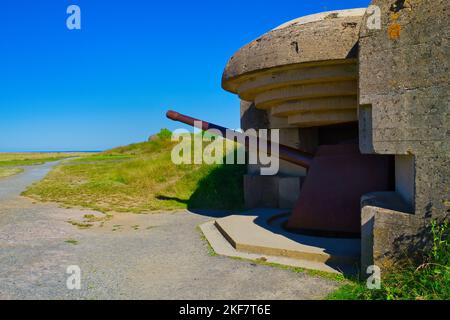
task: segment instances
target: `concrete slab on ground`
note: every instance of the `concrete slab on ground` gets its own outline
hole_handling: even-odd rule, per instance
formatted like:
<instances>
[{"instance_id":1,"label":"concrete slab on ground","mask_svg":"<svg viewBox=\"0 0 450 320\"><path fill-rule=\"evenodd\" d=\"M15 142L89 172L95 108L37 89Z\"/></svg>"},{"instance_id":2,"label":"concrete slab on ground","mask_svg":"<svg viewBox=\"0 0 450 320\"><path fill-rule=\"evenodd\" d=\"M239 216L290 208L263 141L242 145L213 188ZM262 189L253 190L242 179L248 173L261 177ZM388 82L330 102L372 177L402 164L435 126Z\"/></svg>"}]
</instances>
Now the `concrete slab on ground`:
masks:
<instances>
[{"instance_id":1,"label":"concrete slab on ground","mask_svg":"<svg viewBox=\"0 0 450 320\"><path fill-rule=\"evenodd\" d=\"M233 252L228 251L223 255L234 255L238 253L255 254L259 257L275 257L299 261L302 267L331 272L353 273L360 258L360 239L323 238L292 233L283 229L282 222L287 218L286 213L279 210L260 209L254 210L245 215L236 215L220 218L214 221L214 226L227 241L234 250ZM205 234L213 247L217 245L222 250L224 245L219 243L224 241L216 240L217 236L211 232L211 227L204 227L209 228L211 239ZM300 264L285 260L291 265L300 266ZM279 219L272 219L275 215Z\"/></svg>"},{"instance_id":2,"label":"concrete slab on ground","mask_svg":"<svg viewBox=\"0 0 450 320\"><path fill-rule=\"evenodd\" d=\"M219 255L256 261L260 261L287 266L315 270L332 273L340 273L340 271L323 263L311 261L278 256L274 256L254 253L249 253L236 250L224 237L217 228L214 221L210 221L200 225L200 228L206 238L214 251Z\"/></svg>"}]
</instances>

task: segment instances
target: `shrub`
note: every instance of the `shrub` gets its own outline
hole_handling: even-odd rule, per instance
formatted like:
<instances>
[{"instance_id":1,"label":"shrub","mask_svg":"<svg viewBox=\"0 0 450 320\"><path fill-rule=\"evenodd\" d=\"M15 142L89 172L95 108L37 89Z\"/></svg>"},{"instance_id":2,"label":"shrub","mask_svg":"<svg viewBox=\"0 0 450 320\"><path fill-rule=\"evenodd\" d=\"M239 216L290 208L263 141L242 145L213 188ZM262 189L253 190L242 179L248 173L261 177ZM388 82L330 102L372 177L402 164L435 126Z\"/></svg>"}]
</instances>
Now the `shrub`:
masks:
<instances>
[{"instance_id":1,"label":"shrub","mask_svg":"<svg viewBox=\"0 0 450 320\"><path fill-rule=\"evenodd\" d=\"M162 140L170 140L172 136L172 132L169 130L165 128L161 129L159 133L156 135Z\"/></svg>"}]
</instances>

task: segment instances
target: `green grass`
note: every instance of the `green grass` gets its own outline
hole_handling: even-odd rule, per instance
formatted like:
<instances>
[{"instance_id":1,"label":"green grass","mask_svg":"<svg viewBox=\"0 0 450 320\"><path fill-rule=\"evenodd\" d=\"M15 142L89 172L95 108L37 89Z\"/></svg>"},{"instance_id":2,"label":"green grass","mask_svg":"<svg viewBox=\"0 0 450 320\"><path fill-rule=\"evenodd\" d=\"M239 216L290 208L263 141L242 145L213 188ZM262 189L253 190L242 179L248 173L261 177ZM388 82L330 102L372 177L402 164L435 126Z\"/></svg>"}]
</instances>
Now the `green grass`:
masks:
<instances>
[{"instance_id":1,"label":"green grass","mask_svg":"<svg viewBox=\"0 0 450 320\"><path fill-rule=\"evenodd\" d=\"M0 179L3 178L8 177L13 175L18 174L24 171L22 168L8 167L0 167Z\"/></svg>"},{"instance_id":2,"label":"green grass","mask_svg":"<svg viewBox=\"0 0 450 320\"><path fill-rule=\"evenodd\" d=\"M0 167L9 167L22 166L37 165L47 163L45 162L55 161L71 157L83 156L87 153L0 153Z\"/></svg>"},{"instance_id":3,"label":"green grass","mask_svg":"<svg viewBox=\"0 0 450 320\"><path fill-rule=\"evenodd\" d=\"M309 269L298 267L283 265L281 264L268 262L264 259L254 260L238 257L230 257L236 260L245 261L257 264L285 270L296 273L305 273L312 276L325 278L328 279L339 282L343 282L346 281L346 277L340 274L321 271Z\"/></svg>"},{"instance_id":4,"label":"green grass","mask_svg":"<svg viewBox=\"0 0 450 320\"><path fill-rule=\"evenodd\" d=\"M433 245L431 249L422 256L422 263L419 267L412 260L405 260L398 264L391 270L382 277L381 288L373 290L368 289L365 283L355 281L345 285L327 297L331 300L450 300L450 246L448 221L441 224L433 223L431 229L433 236Z\"/></svg>"},{"instance_id":5,"label":"green grass","mask_svg":"<svg viewBox=\"0 0 450 320\"><path fill-rule=\"evenodd\" d=\"M198 225L196 229L199 234L201 239L205 244L207 249L208 255L212 257L217 256L217 254L211 245L209 241L203 233L203 232L199 226Z\"/></svg>"},{"instance_id":6,"label":"green grass","mask_svg":"<svg viewBox=\"0 0 450 320\"><path fill-rule=\"evenodd\" d=\"M74 226L78 227L78 228L83 230L86 229L90 228L94 226L92 223L76 221L72 220L70 220L66 221Z\"/></svg>"},{"instance_id":7,"label":"green grass","mask_svg":"<svg viewBox=\"0 0 450 320\"><path fill-rule=\"evenodd\" d=\"M25 170L20 166L26 166L43 164L50 161L55 161L60 160L71 157L83 156L86 153L0 153L0 179L14 175L22 172Z\"/></svg>"},{"instance_id":8,"label":"green grass","mask_svg":"<svg viewBox=\"0 0 450 320\"><path fill-rule=\"evenodd\" d=\"M81 206L104 212L123 212L146 213L162 210L195 209L243 209L243 185L242 181L245 170L245 165L174 165L171 160L171 151L174 145L170 140L170 136L164 129L157 138L150 141L117 148L101 153L76 159L62 164L53 170L45 179L29 188L24 194L36 200L56 202L69 206Z\"/></svg>"}]
</instances>

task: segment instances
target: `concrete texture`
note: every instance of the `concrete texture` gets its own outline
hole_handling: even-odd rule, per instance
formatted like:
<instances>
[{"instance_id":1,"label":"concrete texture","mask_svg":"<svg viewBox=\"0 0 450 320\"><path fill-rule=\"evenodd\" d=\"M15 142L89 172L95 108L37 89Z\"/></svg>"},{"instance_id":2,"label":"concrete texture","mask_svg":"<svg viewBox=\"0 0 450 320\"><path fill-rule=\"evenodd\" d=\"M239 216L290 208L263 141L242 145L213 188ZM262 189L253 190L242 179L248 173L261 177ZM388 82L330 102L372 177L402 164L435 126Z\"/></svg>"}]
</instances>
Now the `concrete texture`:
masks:
<instances>
[{"instance_id":1,"label":"concrete texture","mask_svg":"<svg viewBox=\"0 0 450 320\"><path fill-rule=\"evenodd\" d=\"M430 231L425 225L423 220L415 215L406 213L410 209L398 193L392 192L377 192L363 196L361 202L362 211L361 218L361 270L366 270L368 266L376 265L386 271L395 265L397 258L407 256L413 258L420 253L419 249L423 247L426 243L430 241Z\"/></svg>"},{"instance_id":2,"label":"concrete texture","mask_svg":"<svg viewBox=\"0 0 450 320\"><path fill-rule=\"evenodd\" d=\"M275 30L293 26L296 26L308 23L320 21L326 19L336 18L351 17L351 16L358 17L364 14L367 8L358 8L356 9L341 10L335 11L330 11L313 14L306 16L294 19L283 24L276 28Z\"/></svg>"},{"instance_id":3,"label":"concrete texture","mask_svg":"<svg viewBox=\"0 0 450 320\"><path fill-rule=\"evenodd\" d=\"M254 73L252 77L238 80L237 90L232 92L237 93L242 100L253 102L256 109L267 110L266 115L260 113L258 119L268 122L269 128L277 128L308 127L353 122L357 120L357 80L356 59L346 59L341 61L316 62L313 66L300 64L258 71Z\"/></svg>"},{"instance_id":4,"label":"concrete texture","mask_svg":"<svg viewBox=\"0 0 450 320\"><path fill-rule=\"evenodd\" d=\"M240 105L240 115L241 129L245 131L249 129L256 129L254 130L271 128L269 116L266 110L255 109L254 103L241 100Z\"/></svg>"},{"instance_id":5,"label":"concrete texture","mask_svg":"<svg viewBox=\"0 0 450 320\"><path fill-rule=\"evenodd\" d=\"M405 155L413 155L415 159L415 200L413 204L416 214L423 215L430 210L437 214L444 211L444 201L448 200L449 192L448 188L450 176L449 166L450 146L450 91L448 75L450 59L450 48L449 43L450 31L447 27L449 10L448 1L410 1L398 11L393 7L394 1L373 1L374 5L380 6L382 13L382 30L362 29L360 44L360 104L365 111L360 114L360 128L361 150L366 153ZM389 35L389 26L397 23L402 29L399 39L392 39ZM433 193L429 192L431 186Z\"/></svg>"},{"instance_id":6,"label":"concrete texture","mask_svg":"<svg viewBox=\"0 0 450 320\"><path fill-rule=\"evenodd\" d=\"M257 109L269 110L268 114L277 120L279 127L308 127L353 122L357 120L357 68L356 57L359 26L365 10L355 9L318 14L301 18L274 29L241 49L229 60L223 75L222 85L224 89L237 94L242 100L253 102ZM266 117L274 128L270 118Z\"/></svg>"},{"instance_id":7,"label":"concrete texture","mask_svg":"<svg viewBox=\"0 0 450 320\"><path fill-rule=\"evenodd\" d=\"M297 203L300 193L301 187L303 182L303 178L295 177L281 177L278 186L279 190L278 208L287 209L294 208Z\"/></svg>"},{"instance_id":8,"label":"concrete texture","mask_svg":"<svg viewBox=\"0 0 450 320\"><path fill-rule=\"evenodd\" d=\"M247 209L260 208L277 208L292 209L297 202L299 195L303 179L302 177L288 176L263 176L251 174L244 175L244 192L245 206Z\"/></svg>"},{"instance_id":9,"label":"concrete texture","mask_svg":"<svg viewBox=\"0 0 450 320\"><path fill-rule=\"evenodd\" d=\"M229 61L223 74L222 85L224 89L237 94L241 99L241 116L245 128L276 128L282 131L298 130L298 146L313 153L321 146L359 140L360 153L378 155L391 155L395 160L395 173L388 172L394 186L388 188L392 193L371 193L361 199L362 224L355 223L355 230L363 229L363 265L372 264L388 265L407 255L411 257L430 245L430 222L446 220L450 211L450 103L449 71L450 54L448 19L450 7L447 0L373 0L371 4L380 8L381 28L375 28L369 20L377 17L363 9L328 12L300 18L284 24L238 50ZM257 178L247 178L252 182L247 184L246 194L251 198L262 194L275 206L279 183L274 178L266 186L257 186ZM286 187L283 194L294 194L290 187ZM359 128L355 133L352 129L356 123Z\"/></svg>"},{"instance_id":10,"label":"concrete texture","mask_svg":"<svg viewBox=\"0 0 450 320\"><path fill-rule=\"evenodd\" d=\"M357 9L352 11L336 11L328 13L320 17L316 16L308 23L301 24L295 23L284 25L264 35L240 49L228 62L223 77L223 85L226 90L236 92L238 85L238 78L245 76L251 77L251 73L262 70L282 66L321 61L344 60L353 54L354 59L356 51L352 51L358 40L359 24L364 13L365 9ZM301 19L308 19L307 16Z\"/></svg>"},{"instance_id":11,"label":"concrete texture","mask_svg":"<svg viewBox=\"0 0 450 320\"><path fill-rule=\"evenodd\" d=\"M364 8L323 13L300 18L278 27L240 49L229 61L224 71L222 85L224 89L238 94L241 99L241 122L243 129L280 129L280 143L314 153L319 144L319 131L311 127L353 122L357 122L357 80L356 47L358 36L359 24L365 11ZM281 161L279 177L257 177L260 166L250 165L244 184L246 204L246 208L268 207L281 208L292 208L299 196L301 183L297 177L303 177L307 174L303 168Z\"/></svg>"},{"instance_id":12,"label":"concrete texture","mask_svg":"<svg viewBox=\"0 0 450 320\"><path fill-rule=\"evenodd\" d=\"M371 3L381 8L381 30L369 29L364 22L361 29L359 45L359 104L360 148L363 153L396 155L396 195L378 202L378 207L371 206L367 211L376 211L373 215L375 222L373 234L375 251L372 259L376 262L383 258L391 259L409 252L418 252L428 243L426 229L431 219L436 220L448 219L450 208L450 101L449 72L450 54L448 21L449 11L448 0L418 0L398 1L375 0ZM392 205L389 201L399 195L406 204L407 212L413 217L392 219L392 223L385 222L396 214L385 211ZM420 238L420 241L411 241L412 237ZM407 251L399 249L403 247L408 247Z\"/></svg>"},{"instance_id":13,"label":"concrete texture","mask_svg":"<svg viewBox=\"0 0 450 320\"><path fill-rule=\"evenodd\" d=\"M284 257L321 263L336 270L341 269L347 269L359 262L360 250L360 239L347 239L327 238L301 235L289 232L283 229L280 222L287 220L283 217L278 217L278 219L272 220L279 212L272 210L256 209L248 213L248 215L235 215L217 219L215 223L216 227L237 251L259 254Z\"/></svg>"},{"instance_id":14,"label":"concrete texture","mask_svg":"<svg viewBox=\"0 0 450 320\"><path fill-rule=\"evenodd\" d=\"M278 208L279 204L279 178L276 176L270 176L250 175L246 174L248 175L244 175L244 193L245 207L249 209L257 207L270 208Z\"/></svg>"},{"instance_id":15,"label":"concrete texture","mask_svg":"<svg viewBox=\"0 0 450 320\"><path fill-rule=\"evenodd\" d=\"M244 178L244 191L245 207L248 209L264 207L281 208L293 208L299 196L302 178L306 175L306 170L302 167L295 165L280 159L278 176L260 176L261 164L249 164L247 167L247 174ZM241 128L244 130L253 129L257 130L271 128L277 128L280 124L276 117L271 116L264 110L255 109L254 104L245 101L241 101ZM280 143L295 148L303 148L307 150L311 150L311 144L309 139L303 139L304 134L297 128L283 128L279 133Z\"/></svg>"},{"instance_id":16,"label":"concrete texture","mask_svg":"<svg viewBox=\"0 0 450 320\"><path fill-rule=\"evenodd\" d=\"M236 250L217 228L214 221L210 221L201 225L200 227L204 235L207 239L212 248L216 254L224 256L245 259L257 262L271 263L280 265L320 271L331 273L340 273L340 270L335 269L323 263L306 260L263 254L252 253Z\"/></svg>"},{"instance_id":17,"label":"concrete texture","mask_svg":"<svg viewBox=\"0 0 450 320\"><path fill-rule=\"evenodd\" d=\"M322 298L337 287L337 283L329 280L222 257L208 256L206 244L195 227L212 219L208 214L196 214L188 212L164 213L150 215L118 214L111 220L86 230L81 230L68 223L68 219L79 220L86 214L102 215L88 210L61 208L53 204L39 204L18 196L26 186L42 178L54 164L47 164L26 169L25 173L11 178L0 180L0 299L307 299ZM66 268L70 265L79 265L82 273L81 290L69 291L66 286ZM76 240L77 244L69 244L66 240Z\"/></svg>"}]
</instances>

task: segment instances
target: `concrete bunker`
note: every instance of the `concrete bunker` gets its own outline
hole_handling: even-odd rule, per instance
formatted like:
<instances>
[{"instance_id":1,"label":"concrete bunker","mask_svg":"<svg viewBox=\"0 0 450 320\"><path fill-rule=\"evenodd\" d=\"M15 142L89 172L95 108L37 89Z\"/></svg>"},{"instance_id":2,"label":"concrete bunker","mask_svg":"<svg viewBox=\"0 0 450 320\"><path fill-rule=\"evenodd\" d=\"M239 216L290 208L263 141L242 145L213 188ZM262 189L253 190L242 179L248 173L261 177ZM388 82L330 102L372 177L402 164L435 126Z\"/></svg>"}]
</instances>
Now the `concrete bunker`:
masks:
<instances>
[{"instance_id":1,"label":"concrete bunker","mask_svg":"<svg viewBox=\"0 0 450 320\"><path fill-rule=\"evenodd\" d=\"M360 215L359 200L363 194L373 191L387 191L394 187L390 183L392 165L389 157L362 155L358 149L358 105L357 100L358 78L358 46L359 32L365 9L355 9L322 13L294 20L275 29L242 48L229 60L223 75L223 88L239 95L242 101L243 127L280 129L282 142L315 154L314 160L308 171L283 163L280 175L269 178L256 175L253 167L245 178L246 201L247 207L275 206L295 209L287 224L288 229L316 235L333 236L360 236ZM271 203L266 202L267 188L271 194L278 184L278 192ZM297 181L298 188L286 187L287 181ZM264 122L254 123L261 118ZM284 199L293 199L289 203Z\"/></svg>"},{"instance_id":2,"label":"concrete bunker","mask_svg":"<svg viewBox=\"0 0 450 320\"><path fill-rule=\"evenodd\" d=\"M430 238L430 221L447 219L450 208L450 134L448 66L449 62L449 29L443 26L447 23L448 9L446 1L408 1L408 5L397 8L395 0L375 0L371 3L380 9L381 28L372 28L367 20L371 17L364 8L321 13L293 20L271 31L240 49L228 62L223 75L222 88L238 95L241 100L241 125L243 129L280 129L280 143L323 157L320 165L307 169L282 160L280 172L277 176L259 176L258 165L250 166L244 180L245 202L248 209L277 208L293 210L286 226L301 232L304 236L290 238L310 248L296 248L307 251L320 246L328 262L336 255L348 254L355 258L354 241L341 241L343 247L352 248L343 253L333 247L334 236L345 237L358 235L358 263L362 269L374 264L386 269L396 260L426 247ZM221 233L237 248L241 234L223 220L215 223ZM242 245L248 252L259 246ZM278 254L283 255L287 250L279 248Z\"/></svg>"}]
</instances>

